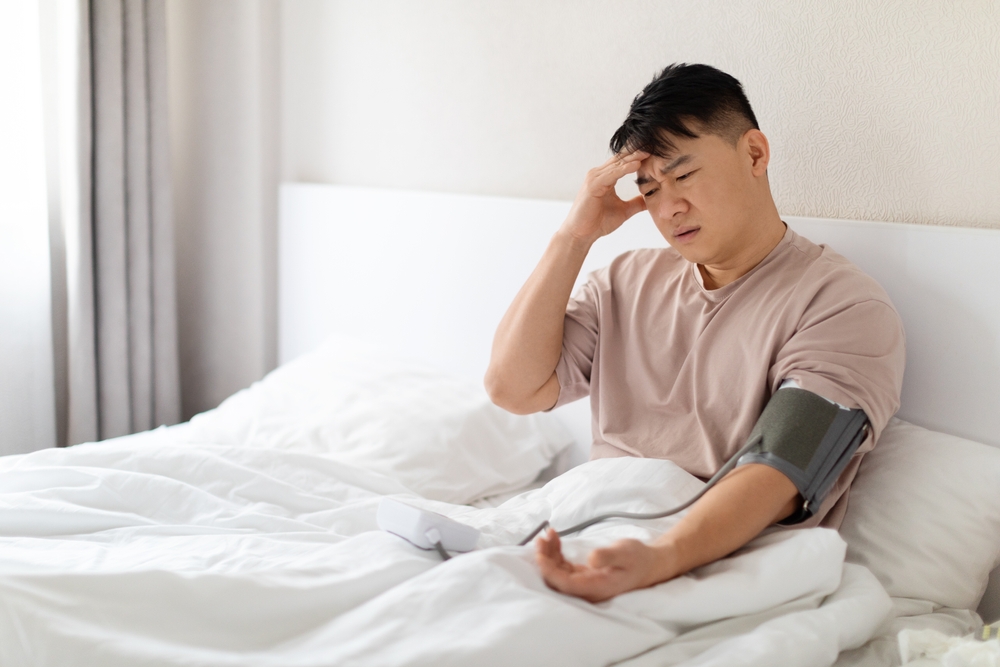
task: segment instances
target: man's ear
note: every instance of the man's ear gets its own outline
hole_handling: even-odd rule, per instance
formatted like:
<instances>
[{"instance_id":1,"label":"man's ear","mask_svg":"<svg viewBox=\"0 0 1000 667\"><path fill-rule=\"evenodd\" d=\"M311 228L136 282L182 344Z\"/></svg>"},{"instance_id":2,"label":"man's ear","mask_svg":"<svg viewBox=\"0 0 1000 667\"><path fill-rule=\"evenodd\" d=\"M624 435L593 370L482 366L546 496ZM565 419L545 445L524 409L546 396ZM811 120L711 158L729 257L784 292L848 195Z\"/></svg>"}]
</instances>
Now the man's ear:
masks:
<instances>
[{"instance_id":1,"label":"man's ear","mask_svg":"<svg viewBox=\"0 0 1000 667\"><path fill-rule=\"evenodd\" d=\"M765 175L770 157L770 150L768 141L765 135L758 129L750 129L743 136L740 143L744 145L745 154L749 157L751 170L754 176L759 177Z\"/></svg>"}]
</instances>

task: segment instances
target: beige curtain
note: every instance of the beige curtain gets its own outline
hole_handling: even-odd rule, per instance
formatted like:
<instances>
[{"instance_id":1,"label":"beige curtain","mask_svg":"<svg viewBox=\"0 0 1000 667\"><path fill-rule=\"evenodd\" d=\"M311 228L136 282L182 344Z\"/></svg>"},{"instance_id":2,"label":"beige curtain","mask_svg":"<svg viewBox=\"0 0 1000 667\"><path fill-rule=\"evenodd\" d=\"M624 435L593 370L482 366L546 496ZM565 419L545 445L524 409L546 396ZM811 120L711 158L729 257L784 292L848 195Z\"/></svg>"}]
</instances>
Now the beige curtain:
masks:
<instances>
[{"instance_id":1,"label":"beige curtain","mask_svg":"<svg viewBox=\"0 0 1000 667\"><path fill-rule=\"evenodd\" d=\"M55 0L59 53L49 74L58 94L47 96L52 107L51 140L57 144L58 174L50 170L50 192L56 191L56 224L51 224L55 280L54 317L57 390L61 439L66 444L103 439L177 422L180 418L173 228L168 147L165 0Z\"/></svg>"},{"instance_id":2,"label":"beige curtain","mask_svg":"<svg viewBox=\"0 0 1000 667\"><path fill-rule=\"evenodd\" d=\"M184 418L218 405L223 399L263 376L276 364L278 169L280 158L280 21L284 5L275 0L171 0L167 4L167 29L170 81L171 153L177 244L177 284L183 413Z\"/></svg>"}]
</instances>

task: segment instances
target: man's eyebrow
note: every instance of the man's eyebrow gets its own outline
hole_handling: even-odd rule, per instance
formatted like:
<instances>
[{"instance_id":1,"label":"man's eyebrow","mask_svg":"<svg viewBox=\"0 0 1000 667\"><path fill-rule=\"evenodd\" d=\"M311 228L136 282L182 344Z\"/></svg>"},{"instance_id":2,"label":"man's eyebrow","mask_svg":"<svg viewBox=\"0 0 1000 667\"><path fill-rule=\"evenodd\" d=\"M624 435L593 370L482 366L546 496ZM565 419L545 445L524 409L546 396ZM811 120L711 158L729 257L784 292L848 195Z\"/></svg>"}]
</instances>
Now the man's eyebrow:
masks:
<instances>
[{"instance_id":1,"label":"man's eyebrow","mask_svg":"<svg viewBox=\"0 0 1000 667\"><path fill-rule=\"evenodd\" d=\"M692 154L686 154L677 157L661 169L661 174L666 174L670 172L693 159Z\"/></svg>"},{"instance_id":2,"label":"man's eyebrow","mask_svg":"<svg viewBox=\"0 0 1000 667\"><path fill-rule=\"evenodd\" d=\"M660 173L665 175L680 166L692 160L694 155L689 154L685 154L677 157L660 169ZM652 181L652 179L640 175L636 178L635 182L637 186L642 186Z\"/></svg>"}]
</instances>

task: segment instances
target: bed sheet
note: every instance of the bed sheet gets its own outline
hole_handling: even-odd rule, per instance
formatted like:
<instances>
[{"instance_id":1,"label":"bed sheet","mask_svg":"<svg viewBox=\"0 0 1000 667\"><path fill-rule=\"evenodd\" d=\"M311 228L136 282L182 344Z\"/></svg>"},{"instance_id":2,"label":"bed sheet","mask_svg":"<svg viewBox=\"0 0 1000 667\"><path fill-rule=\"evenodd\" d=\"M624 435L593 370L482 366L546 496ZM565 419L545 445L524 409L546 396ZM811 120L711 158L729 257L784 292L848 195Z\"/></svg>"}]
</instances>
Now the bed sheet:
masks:
<instances>
[{"instance_id":1,"label":"bed sheet","mask_svg":"<svg viewBox=\"0 0 1000 667\"><path fill-rule=\"evenodd\" d=\"M39 665L475 665L543 664L830 665L842 650L859 647L874 634L891 607L888 596L866 568L843 563L845 545L836 532L822 529L768 532L734 555L669 582L595 605L550 591L538 575L530 547L511 546L543 518L564 526L603 510L650 511L690 497L703 483L666 461L626 458L590 462L492 509L422 500L388 477L312 454L210 445L177 445L167 429L108 442L0 459L0 664ZM478 551L441 563L438 557L376 529L375 512L384 496L392 496L451 516L484 530ZM622 537L653 539L678 519L671 517L640 526L609 522L565 542L569 556L579 559L594 546Z\"/></svg>"},{"instance_id":2,"label":"bed sheet","mask_svg":"<svg viewBox=\"0 0 1000 667\"><path fill-rule=\"evenodd\" d=\"M966 636L981 627L981 620L977 614L969 610L943 607L928 601L905 598L892 598L892 610L871 639L862 646L842 653L834 667L894 667L901 664L898 643L898 634L905 629L920 630L933 629L949 636ZM940 660L923 659L907 662L910 667L941 667Z\"/></svg>"}]
</instances>

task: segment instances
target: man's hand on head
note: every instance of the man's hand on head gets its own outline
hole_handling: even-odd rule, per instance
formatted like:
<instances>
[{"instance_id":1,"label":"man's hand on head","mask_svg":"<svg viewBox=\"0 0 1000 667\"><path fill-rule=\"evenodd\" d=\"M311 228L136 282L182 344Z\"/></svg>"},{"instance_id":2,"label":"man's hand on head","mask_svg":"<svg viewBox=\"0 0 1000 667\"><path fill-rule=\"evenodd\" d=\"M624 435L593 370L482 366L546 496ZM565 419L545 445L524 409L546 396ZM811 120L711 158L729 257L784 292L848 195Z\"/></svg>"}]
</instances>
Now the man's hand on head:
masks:
<instances>
[{"instance_id":1,"label":"man's hand on head","mask_svg":"<svg viewBox=\"0 0 1000 667\"><path fill-rule=\"evenodd\" d=\"M566 560L562 553L560 539L555 530L551 529L536 539L536 559L547 585L557 591L593 602L604 601L625 592L650 586L670 578L665 569L669 560L664 548L649 545L634 539L619 540L604 548L596 549L589 554L587 565L576 564Z\"/></svg>"},{"instance_id":2,"label":"man's hand on head","mask_svg":"<svg viewBox=\"0 0 1000 667\"><path fill-rule=\"evenodd\" d=\"M643 160L649 157L648 153L640 151L618 153L600 166L594 168L589 171L574 201L569 214L561 229L581 243L591 244L599 238L616 230L629 218L646 208L642 196L637 196L627 201L622 200L617 194L615 187L618 181L626 175L637 172Z\"/></svg>"}]
</instances>

